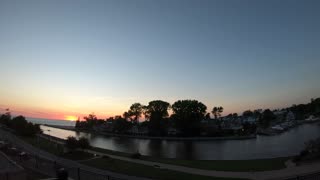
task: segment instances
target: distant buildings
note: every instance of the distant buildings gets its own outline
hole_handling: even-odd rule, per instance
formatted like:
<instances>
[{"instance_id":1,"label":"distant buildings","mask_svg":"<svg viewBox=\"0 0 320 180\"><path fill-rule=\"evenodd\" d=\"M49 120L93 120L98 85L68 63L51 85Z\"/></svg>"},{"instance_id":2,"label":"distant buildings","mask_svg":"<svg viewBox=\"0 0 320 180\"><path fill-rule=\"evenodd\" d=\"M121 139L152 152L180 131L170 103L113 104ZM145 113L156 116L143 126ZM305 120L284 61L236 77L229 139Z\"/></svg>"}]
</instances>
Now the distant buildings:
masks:
<instances>
[{"instance_id":1,"label":"distant buildings","mask_svg":"<svg viewBox=\"0 0 320 180\"><path fill-rule=\"evenodd\" d=\"M294 121L295 120L295 116L293 112L291 111L289 111L286 116L286 121Z\"/></svg>"}]
</instances>

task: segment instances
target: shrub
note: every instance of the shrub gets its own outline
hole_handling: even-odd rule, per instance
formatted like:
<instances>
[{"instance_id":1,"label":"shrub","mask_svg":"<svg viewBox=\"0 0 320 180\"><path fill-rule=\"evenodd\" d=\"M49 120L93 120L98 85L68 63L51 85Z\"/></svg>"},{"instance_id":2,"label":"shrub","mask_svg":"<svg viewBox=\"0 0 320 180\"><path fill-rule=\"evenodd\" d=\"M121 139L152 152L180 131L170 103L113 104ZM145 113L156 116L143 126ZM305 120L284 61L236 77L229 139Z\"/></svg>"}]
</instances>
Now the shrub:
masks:
<instances>
[{"instance_id":1,"label":"shrub","mask_svg":"<svg viewBox=\"0 0 320 180\"><path fill-rule=\"evenodd\" d=\"M141 154L138 152L133 154L132 153L131 158L137 159L140 159L141 158Z\"/></svg>"},{"instance_id":2,"label":"shrub","mask_svg":"<svg viewBox=\"0 0 320 180\"><path fill-rule=\"evenodd\" d=\"M78 142L76 138L72 136L69 136L66 141L66 146L71 150L73 150L77 148L78 146Z\"/></svg>"},{"instance_id":3,"label":"shrub","mask_svg":"<svg viewBox=\"0 0 320 180\"><path fill-rule=\"evenodd\" d=\"M88 139L84 137L81 137L78 141L78 146L82 149L86 149L90 147L90 145Z\"/></svg>"}]
</instances>

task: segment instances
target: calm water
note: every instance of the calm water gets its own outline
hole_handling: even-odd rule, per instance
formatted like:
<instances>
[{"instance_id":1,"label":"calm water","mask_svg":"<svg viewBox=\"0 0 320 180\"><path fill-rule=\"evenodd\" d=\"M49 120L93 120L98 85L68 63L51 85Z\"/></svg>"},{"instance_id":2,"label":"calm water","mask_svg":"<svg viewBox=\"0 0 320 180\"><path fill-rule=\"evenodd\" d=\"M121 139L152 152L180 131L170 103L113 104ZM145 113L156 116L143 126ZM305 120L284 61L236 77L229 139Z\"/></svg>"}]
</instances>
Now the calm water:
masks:
<instances>
[{"instance_id":1,"label":"calm water","mask_svg":"<svg viewBox=\"0 0 320 180\"><path fill-rule=\"evenodd\" d=\"M131 153L139 151L141 154L159 157L188 159L215 160L246 159L250 159L269 158L296 155L302 150L306 141L320 137L320 127L316 124L305 124L277 136L259 136L255 139L241 140L202 141L178 141L156 140L135 139L131 138L111 137L100 135L58 129L45 126L41 126L45 134L47 134L65 139L69 136L74 136L79 137L84 136L89 138L91 146Z\"/></svg>"},{"instance_id":2,"label":"calm water","mask_svg":"<svg viewBox=\"0 0 320 180\"><path fill-rule=\"evenodd\" d=\"M33 123L40 124L54 125L69 126L75 126L75 121L61 120L52 120L37 118L28 118L27 116L26 120Z\"/></svg>"}]
</instances>

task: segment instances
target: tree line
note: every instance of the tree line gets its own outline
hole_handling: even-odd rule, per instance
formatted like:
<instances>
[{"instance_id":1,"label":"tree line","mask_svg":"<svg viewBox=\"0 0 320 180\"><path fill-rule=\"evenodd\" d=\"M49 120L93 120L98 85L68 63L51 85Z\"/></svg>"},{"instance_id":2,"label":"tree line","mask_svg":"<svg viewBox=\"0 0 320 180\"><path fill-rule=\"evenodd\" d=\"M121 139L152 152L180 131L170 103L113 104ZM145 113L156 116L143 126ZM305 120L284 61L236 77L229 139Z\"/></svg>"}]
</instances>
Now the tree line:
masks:
<instances>
[{"instance_id":1,"label":"tree line","mask_svg":"<svg viewBox=\"0 0 320 180\"><path fill-rule=\"evenodd\" d=\"M140 103L133 103L128 110L121 115L109 118L105 120L99 119L93 114L84 117L85 121L76 121L76 128L83 129L89 129L97 125L100 125L106 122L113 122L113 127L116 133L124 133L133 126L136 125L147 128L149 131L149 135L154 136L162 136L167 134L166 130L171 127L176 128L184 136L198 136L201 132L201 120L206 119L211 119L211 113L213 116L215 121L218 126L221 124L221 118L224 108L221 106L213 107L211 112L207 112L207 106L196 100L178 100L171 105L168 102L160 100L149 101L148 105L144 105ZM242 117L245 118L252 117L258 120L258 126L262 128L267 128L271 126L273 121L276 119L275 111L279 111L281 110L259 109L254 110L247 110L242 113ZM312 99L310 103L297 105L293 105L292 107L281 109L287 111L292 111L298 119L304 118L311 114L318 115L319 117L320 107L320 98ZM238 119L238 113L232 113L226 116L228 119ZM250 126L247 124L243 124L245 129L250 127L250 132L254 132L254 127ZM139 123L139 120L144 117L145 121ZM173 111L169 116L169 110Z\"/></svg>"},{"instance_id":2,"label":"tree line","mask_svg":"<svg viewBox=\"0 0 320 180\"><path fill-rule=\"evenodd\" d=\"M11 129L12 129L20 135L27 136L33 136L37 133L41 132L40 126L38 124L34 124L30 122L27 122L24 116L19 116L12 118L11 114L9 110L10 109L6 109L6 113L2 114L0 117L0 124L1 124Z\"/></svg>"}]
</instances>

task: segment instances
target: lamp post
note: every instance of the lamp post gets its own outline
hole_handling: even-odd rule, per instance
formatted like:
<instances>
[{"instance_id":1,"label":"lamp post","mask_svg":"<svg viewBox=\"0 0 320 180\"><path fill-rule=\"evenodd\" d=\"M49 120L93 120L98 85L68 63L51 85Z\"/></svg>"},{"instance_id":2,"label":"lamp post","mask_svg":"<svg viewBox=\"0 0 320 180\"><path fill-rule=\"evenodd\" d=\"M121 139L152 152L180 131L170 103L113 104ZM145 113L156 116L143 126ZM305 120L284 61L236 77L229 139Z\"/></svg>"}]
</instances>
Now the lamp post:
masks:
<instances>
[{"instance_id":1,"label":"lamp post","mask_svg":"<svg viewBox=\"0 0 320 180\"><path fill-rule=\"evenodd\" d=\"M48 129L47 132L48 130L49 139L50 143L51 141L50 131L52 130Z\"/></svg>"}]
</instances>

